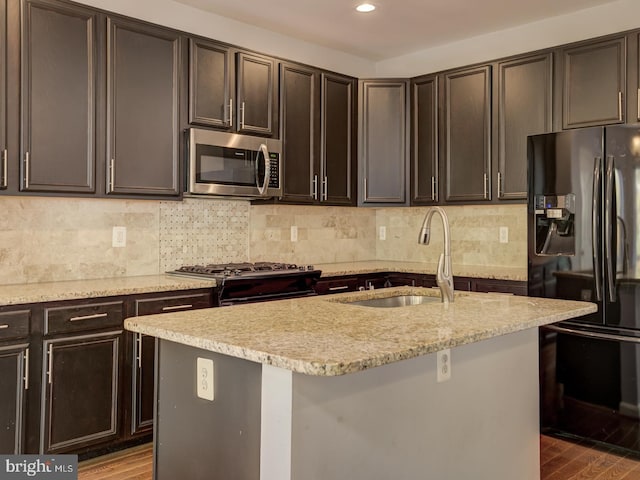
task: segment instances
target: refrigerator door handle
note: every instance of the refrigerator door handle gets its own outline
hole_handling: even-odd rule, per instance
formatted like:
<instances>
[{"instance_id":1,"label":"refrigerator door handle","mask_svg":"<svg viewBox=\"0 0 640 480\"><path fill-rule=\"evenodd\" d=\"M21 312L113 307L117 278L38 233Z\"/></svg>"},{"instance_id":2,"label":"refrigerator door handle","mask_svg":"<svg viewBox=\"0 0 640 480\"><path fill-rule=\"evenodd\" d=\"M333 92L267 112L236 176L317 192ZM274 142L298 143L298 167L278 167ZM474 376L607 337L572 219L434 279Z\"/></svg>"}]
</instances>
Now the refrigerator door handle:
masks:
<instances>
[{"instance_id":1,"label":"refrigerator door handle","mask_svg":"<svg viewBox=\"0 0 640 480\"><path fill-rule=\"evenodd\" d=\"M612 242L614 224L612 220L613 214L614 176L614 157L609 155L606 162L605 185L604 242L605 246L606 276L609 298L610 303L616 303L615 269Z\"/></svg>"},{"instance_id":2,"label":"refrigerator door handle","mask_svg":"<svg viewBox=\"0 0 640 480\"><path fill-rule=\"evenodd\" d=\"M594 271L596 296L596 301L602 301L602 274L600 252L598 223L599 225L599 206L601 203L601 192L600 185L601 181L602 161L601 157L596 157L595 160L593 175L592 213L592 223L591 227L592 235L592 251Z\"/></svg>"}]
</instances>

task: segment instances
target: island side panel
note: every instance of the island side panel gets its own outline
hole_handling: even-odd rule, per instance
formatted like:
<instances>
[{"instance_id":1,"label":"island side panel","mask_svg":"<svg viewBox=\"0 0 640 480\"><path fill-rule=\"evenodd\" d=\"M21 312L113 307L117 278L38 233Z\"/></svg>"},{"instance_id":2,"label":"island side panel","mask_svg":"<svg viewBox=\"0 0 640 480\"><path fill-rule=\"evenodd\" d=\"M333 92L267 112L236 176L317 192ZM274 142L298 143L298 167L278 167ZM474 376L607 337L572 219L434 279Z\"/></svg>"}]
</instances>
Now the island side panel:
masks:
<instances>
[{"instance_id":1,"label":"island side panel","mask_svg":"<svg viewBox=\"0 0 640 480\"><path fill-rule=\"evenodd\" d=\"M159 340L158 360L156 364L157 392L154 456L154 480L174 480L178 479L199 480L227 479L260 480L260 466L261 365L165 340ZM205 400L196 396L196 384L198 380L197 357L214 360L214 401Z\"/></svg>"},{"instance_id":2,"label":"island side panel","mask_svg":"<svg viewBox=\"0 0 640 480\"><path fill-rule=\"evenodd\" d=\"M291 480L364 480L398 478L436 478L440 480L491 480L502 479L539 480L538 345L537 328L455 348L451 354L452 377L448 382L436 383L436 355L432 354L340 377L315 377L293 373L292 451Z\"/></svg>"}]
</instances>

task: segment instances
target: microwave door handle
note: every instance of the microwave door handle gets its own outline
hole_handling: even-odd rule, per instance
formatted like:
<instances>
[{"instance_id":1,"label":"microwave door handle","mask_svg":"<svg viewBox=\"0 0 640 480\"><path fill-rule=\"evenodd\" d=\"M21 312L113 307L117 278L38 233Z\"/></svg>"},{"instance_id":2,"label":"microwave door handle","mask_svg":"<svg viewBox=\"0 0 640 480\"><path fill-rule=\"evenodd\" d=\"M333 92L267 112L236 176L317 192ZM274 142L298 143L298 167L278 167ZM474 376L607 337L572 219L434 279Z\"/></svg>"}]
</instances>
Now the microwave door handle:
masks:
<instances>
[{"instance_id":1,"label":"microwave door handle","mask_svg":"<svg viewBox=\"0 0 640 480\"><path fill-rule=\"evenodd\" d=\"M259 170L260 155L256 155L256 183L258 190L260 196L267 196L267 189L270 177L270 159L268 149L264 143L260 145L259 150L264 158L265 166L265 172L263 181L261 186L259 182L258 174Z\"/></svg>"}]
</instances>

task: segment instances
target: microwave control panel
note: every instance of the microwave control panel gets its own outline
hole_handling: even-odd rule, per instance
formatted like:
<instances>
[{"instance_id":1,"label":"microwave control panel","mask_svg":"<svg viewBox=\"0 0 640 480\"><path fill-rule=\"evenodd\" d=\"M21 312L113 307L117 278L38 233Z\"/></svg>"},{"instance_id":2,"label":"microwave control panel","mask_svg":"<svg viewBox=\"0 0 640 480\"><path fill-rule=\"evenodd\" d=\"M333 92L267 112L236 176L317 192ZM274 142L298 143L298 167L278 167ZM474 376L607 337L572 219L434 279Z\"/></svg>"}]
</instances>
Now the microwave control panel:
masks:
<instances>
[{"instance_id":1,"label":"microwave control panel","mask_svg":"<svg viewBox=\"0 0 640 480\"><path fill-rule=\"evenodd\" d=\"M278 153L273 153L269 152L270 161L269 184L269 188L280 188L280 157Z\"/></svg>"}]
</instances>

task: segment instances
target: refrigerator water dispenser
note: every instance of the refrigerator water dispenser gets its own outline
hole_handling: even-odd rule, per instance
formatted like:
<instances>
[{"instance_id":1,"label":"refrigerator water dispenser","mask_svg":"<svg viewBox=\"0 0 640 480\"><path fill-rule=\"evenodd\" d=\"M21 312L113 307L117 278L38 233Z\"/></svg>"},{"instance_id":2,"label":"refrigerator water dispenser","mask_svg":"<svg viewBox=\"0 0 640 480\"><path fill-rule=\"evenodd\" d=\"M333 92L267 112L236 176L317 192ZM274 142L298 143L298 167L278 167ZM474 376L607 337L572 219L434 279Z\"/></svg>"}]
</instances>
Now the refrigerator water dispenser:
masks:
<instances>
[{"instance_id":1,"label":"refrigerator water dispenser","mask_svg":"<svg viewBox=\"0 0 640 480\"><path fill-rule=\"evenodd\" d=\"M535 234L536 254L542 256L575 255L575 195L570 193L565 195L535 195Z\"/></svg>"}]
</instances>

